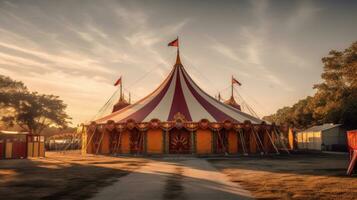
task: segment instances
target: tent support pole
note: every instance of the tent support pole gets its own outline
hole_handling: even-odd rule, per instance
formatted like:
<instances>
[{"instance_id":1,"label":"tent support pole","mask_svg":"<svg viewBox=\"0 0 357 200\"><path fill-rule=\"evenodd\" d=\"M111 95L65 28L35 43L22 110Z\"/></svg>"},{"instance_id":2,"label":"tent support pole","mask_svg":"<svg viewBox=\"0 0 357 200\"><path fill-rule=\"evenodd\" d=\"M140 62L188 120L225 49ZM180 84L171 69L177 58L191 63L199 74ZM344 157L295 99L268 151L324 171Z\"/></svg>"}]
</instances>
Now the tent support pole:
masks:
<instances>
[{"instance_id":1,"label":"tent support pole","mask_svg":"<svg viewBox=\"0 0 357 200\"><path fill-rule=\"evenodd\" d=\"M97 148L96 150L96 154L100 153L99 152L99 150L102 144L101 144L104 137L104 132L106 131L102 131L101 137Z\"/></svg>"},{"instance_id":2,"label":"tent support pole","mask_svg":"<svg viewBox=\"0 0 357 200\"><path fill-rule=\"evenodd\" d=\"M280 134L278 134L276 129L274 126L274 131L275 135L279 138L278 140L281 144L282 145L284 150L289 154L290 154L290 153L283 141L281 141L281 139Z\"/></svg>"},{"instance_id":3,"label":"tent support pole","mask_svg":"<svg viewBox=\"0 0 357 200\"><path fill-rule=\"evenodd\" d=\"M115 155L118 154L118 151L120 147L121 137L121 132L119 132L118 135L116 143L114 150Z\"/></svg>"},{"instance_id":4,"label":"tent support pole","mask_svg":"<svg viewBox=\"0 0 357 200\"><path fill-rule=\"evenodd\" d=\"M241 129L239 129L239 131L238 131L240 136L240 140L242 145L243 155L247 156L248 154L246 150L245 139L244 135L243 134Z\"/></svg>"},{"instance_id":5,"label":"tent support pole","mask_svg":"<svg viewBox=\"0 0 357 200\"><path fill-rule=\"evenodd\" d=\"M228 154L224 143L223 138L219 130L217 132L221 145L223 149L224 154L227 155Z\"/></svg>"},{"instance_id":6,"label":"tent support pole","mask_svg":"<svg viewBox=\"0 0 357 200\"><path fill-rule=\"evenodd\" d=\"M255 134L256 138L256 144L258 140L259 142L258 147L259 145L260 143L261 153L265 154L263 153L267 153L266 152L262 143L258 134L254 129L254 127L252 127L252 132Z\"/></svg>"},{"instance_id":7,"label":"tent support pole","mask_svg":"<svg viewBox=\"0 0 357 200\"><path fill-rule=\"evenodd\" d=\"M277 154L279 155L280 153L275 144L274 145L274 141L273 141L271 136L269 132L267 132L269 131L265 129L266 133L267 135L268 133L268 136Z\"/></svg>"},{"instance_id":8,"label":"tent support pole","mask_svg":"<svg viewBox=\"0 0 357 200\"><path fill-rule=\"evenodd\" d=\"M90 144L96 131L97 127L98 126L96 126L93 132L88 141L89 142L85 142L87 143L86 148L86 153L88 149L88 147Z\"/></svg>"}]
</instances>

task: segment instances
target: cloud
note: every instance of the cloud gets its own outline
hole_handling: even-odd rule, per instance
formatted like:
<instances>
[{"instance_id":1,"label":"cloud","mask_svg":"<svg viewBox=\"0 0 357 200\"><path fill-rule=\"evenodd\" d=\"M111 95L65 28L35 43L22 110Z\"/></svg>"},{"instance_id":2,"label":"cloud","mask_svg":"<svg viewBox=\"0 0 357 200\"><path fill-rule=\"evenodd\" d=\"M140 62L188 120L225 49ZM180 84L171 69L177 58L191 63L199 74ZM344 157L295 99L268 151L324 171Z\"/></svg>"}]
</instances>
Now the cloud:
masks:
<instances>
[{"instance_id":1,"label":"cloud","mask_svg":"<svg viewBox=\"0 0 357 200\"><path fill-rule=\"evenodd\" d=\"M137 10L129 9L125 7L122 5L117 5L114 7L114 11L121 21L125 22L128 26L132 27L145 26L148 22L148 16L144 11L139 9Z\"/></svg>"},{"instance_id":2,"label":"cloud","mask_svg":"<svg viewBox=\"0 0 357 200\"><path fill-rule=\"evenodd\" d=\"M297 9L292 12L290 17L288 19L287 17L286 24L289 30L295 30L306 23L320 12L324 10L323 8L315 6L311 1L301 1L298 5Z\"/></svg>"},{"instance_id":3,"label":"cloud","mask_svg":"<svg viewBox=\"0 0 357 200\"><path fill-rule=\"evenodd\" d=\"M110 71L104 67L101 66L96 64L95 60L87 57L82 57L78 54L74 52L69 53L65 51L60 55L50 54L46 52L24 47L14 45L2 42L0 42L0 46L8 48L17 51L21 53L24 53L35 58L38 58L54 64L53 68L54 66L60 66L64 68L75 69L86 70L93 71L91 70L98 71L108 73L110 73ZM12 58L16 58L13 55ZM37 64L41 65L40 63ZM7 56L10 57L10 55ZM20 59L22 58L17 58Z\"/></svg>"},{"instance_id":4,"label":"cloud","mask_svg":"<svg viewBox=\"0 0 357 200\"><path fill-rule=\"evenodd\" d=\"M186 45L182 57L194 80L207 91L215 92L215 87L225 88L226 80L231 74L236 75L245 84L242 88L255 93L257 99L262 99L277 108L279 103L288 103L287 99L291 100L293 91L300 94L305 92L314 77L318 77L322 70L312 66L314 56L318 60L326 50L309 52L301 51L307 40L312 41L324 42L333 48L337 42L310 29L304 29L305 24L321 26L321 30L331 31L335 35L333 28L337 23L347 35L342 38L347 43L355 34L354 25L344 26L351 21L338 22L341 18L337 17L340 12L352 19L353 15L339 7L332 11L337 12L326 20L313 20L324 9L328 9L329 3L305 2L288 2L283 4L272 1L261 1L237 2L230 4L221 4L223 10L217 9L217 4L207 2L204 6L187 1L182 2L182 6L178 6L170 1L162 1L148 5L135 1L121 1L109 0L98 4L91 1L79 2L29 1L0 1L0 73L23 81L32 88L41 92L58 94L69 104L68 111L74 115L74 120L78 122L90 117L89 112L95 112L113 92L112 82L121 74L124 78L125 88L130 89L134 99L139 99L147 94L158 85L171 69L176 53L174 48L166 48L166 43L180 34ZM295 77L305 75L308 68L311 73L310 80L296 83ZM90 108L82 109L89 100ZM201 36L208 35L208 41ZM175 10L167 9L175 6ZM278 94L271 97L271 93ZM318 46L318 43L310 45Z\"/></svg>"},{"instance_id":5,"label":"cloud","mask_svg":"<svg viewBox=\"0 0 357 200\"><path fill-rule=\"evenodd\" d=\"M306 69L308 68L308 64L306 60L297 54L292 51L289 47L282 47L278 49L279 53L284 59L286 62L292 66L297 67L302 69Z\"/></svg>"},{"instance_id":6,"label":"cloud","mask_svg":"<svg viewBox=\"0 0 357 200\"><path fill-rule=\"evenodd\" d=\"M266 82L275 85L284 90L290 92L294 91L292 87L291 87L275 74L270 68L265 65L266 61L263 59L264 49L266 48L265 45L270 45L265 43L265 34L258 34L257 36L257 31L251 30L245 27L246 28L241 28L241 37L244 38L245 43L241 44L236 44L234 45L241 56L240 56L230 47L226 45L215 40L213 44L210 48L219 53L225 57L234 61L239 62L240 66L246 69L250 69L250 74L241 70L245 76L255 76L258 80Z\"/></svg>"},{"instance_id":7,"label":"cloud","mask_svg":"<svg viewBox=\"0 0 357 200\"><path fill-rule=\"evenodd\" d=\"M102 98L112 94L112 80L120 75L137 78L136 76L144 78L136 81L147 85L144 90L138 89L140 83L131 88L133 97L137 99L144 96L148 93L148 85L155 86L167 75L172 63L160 50L159 46L165 45L167 38L172 38L191 21L186 18L161 26L154 25L150 18L150 12L139 7L130 7L114 1L108 1L100 7L90 3L80 5L81 12L77 12L79 4L73 3L71 7L65 6L56 6L50 2L46 4L35 3L30 4L18 3L3 3L0 7L0 72L15 79L21 80L35 90L45 93L53 93L62 97L68 105L68 111L73 117L75 122L83 121L91 117L90 113L96 112L107 99ZM88 100L91 99L87 109L83 107ZM85 115L80 111L86 109ZM146 78L148 73L152 79Z\"/></svg>"},{"instance_id":8,"label":"cloud","mask_svg":"<svg viewBox=\"0 0 357 200\"><path fill-rule=\"evenodd\" d=\"M209 47L214 50L220 54L228 58L238 62L241 63L243 63L242 59L234 52L234 50L222 43L220 43L217 41L213 39L211 39L213 42L213 44Z\"/></svg>"},{"instance_id":9,"label":"cloud","mask_svg":"<svg viewBox=\"0 0 357 200\"><path fill-rule=\"evenodd\" d=\"M138 32L134 34L126 37L124 38L129 41L130 44L134 46L136 45L150 47L160 41L160 38L155 36L154 33Z\"/></svg>"}]
</instances>

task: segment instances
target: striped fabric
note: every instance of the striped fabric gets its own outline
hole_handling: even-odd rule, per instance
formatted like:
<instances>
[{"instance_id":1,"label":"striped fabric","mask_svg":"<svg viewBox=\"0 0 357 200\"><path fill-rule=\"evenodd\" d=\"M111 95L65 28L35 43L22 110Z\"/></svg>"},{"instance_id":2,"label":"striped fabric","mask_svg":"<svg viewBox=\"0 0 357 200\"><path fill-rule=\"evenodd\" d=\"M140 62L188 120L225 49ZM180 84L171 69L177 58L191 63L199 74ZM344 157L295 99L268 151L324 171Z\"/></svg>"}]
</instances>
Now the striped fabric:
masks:
<instances>
[{"instance_id":1,"label":"striped fabric","mask_svg":"<svg viewBox=\"0 0 357 200\"><path fill-rule=\"evenodd\" d=\"M168 77L165 80L156 90L144 98L133 104L123 109L95 121L98 123L104 123L109 120L113 120L116 122L125 122L131 118L137 122L147 122L155 118L161 121L173 121L176 114L184 117L188 121L198 122L202 119L207 119L212 122L221 122L228 120L235 122L244 122L245 120L249 120L253 123L261 123L261 120L242 112L215 99L203 91L191 78L185 70L178 57L177 61Z\"/></svg>"}]
</instances>

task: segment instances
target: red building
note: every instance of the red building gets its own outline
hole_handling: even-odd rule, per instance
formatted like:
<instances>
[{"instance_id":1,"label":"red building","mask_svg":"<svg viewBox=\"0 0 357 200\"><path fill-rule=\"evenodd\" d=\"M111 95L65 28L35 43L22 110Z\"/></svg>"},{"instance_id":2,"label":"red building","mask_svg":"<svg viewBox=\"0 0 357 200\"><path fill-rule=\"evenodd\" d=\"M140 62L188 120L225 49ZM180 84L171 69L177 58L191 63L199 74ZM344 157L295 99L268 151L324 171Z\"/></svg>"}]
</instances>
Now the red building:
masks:
<instances>
[{"instance_id":1,"label":"red building","mask_svg":"<svg viewBox=\"0 0 357 200\"><path fill-rule=\"evenodd\" d=\"M44 157L45 155L44 140L44 136L28 134L28 132L3 131L0 131L0 159L20 159L30 157Z\"/></svg>"}]
</instances>

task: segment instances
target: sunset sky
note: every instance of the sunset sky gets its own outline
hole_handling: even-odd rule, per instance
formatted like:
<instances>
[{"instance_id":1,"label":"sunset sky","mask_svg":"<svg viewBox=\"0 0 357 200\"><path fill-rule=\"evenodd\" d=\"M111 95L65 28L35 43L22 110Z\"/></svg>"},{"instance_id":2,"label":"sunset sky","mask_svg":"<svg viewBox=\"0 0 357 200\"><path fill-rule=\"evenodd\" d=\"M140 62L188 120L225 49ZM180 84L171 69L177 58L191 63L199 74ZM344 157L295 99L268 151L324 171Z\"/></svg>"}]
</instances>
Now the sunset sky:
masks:
<instances>
[{"instance_id":1,"label":"sunset sky","mask_svg":"<svg viewBox=\"0 0 357 200\"><path fill-rule=\"evenodd\" d=\"M223 98L228 98L230 79L233 74L243 85L237 89L243 97L261 117L272 113L284 106L291 105L301 98L314 93L312 86L320 81L322 67L321 58L327 55L330 49L342 50L357 40L357 1L209 1L156 1L152 0L132 1L71 1L44 0L0 1L0 74L23 81L30 90L42 93L58 95L68 105L67 112L73 119L74 124L90 120L110 97L116 89L113 85L117 78L122 75L126 92L130 91L134 101L144 97L158 86L169 73L175 60L175 48L167 47L167 43L179 36L181 57L184 66L201 88L213 96L220 92Z\"/></svg>"}]
</instances>

